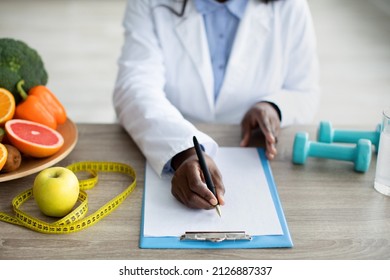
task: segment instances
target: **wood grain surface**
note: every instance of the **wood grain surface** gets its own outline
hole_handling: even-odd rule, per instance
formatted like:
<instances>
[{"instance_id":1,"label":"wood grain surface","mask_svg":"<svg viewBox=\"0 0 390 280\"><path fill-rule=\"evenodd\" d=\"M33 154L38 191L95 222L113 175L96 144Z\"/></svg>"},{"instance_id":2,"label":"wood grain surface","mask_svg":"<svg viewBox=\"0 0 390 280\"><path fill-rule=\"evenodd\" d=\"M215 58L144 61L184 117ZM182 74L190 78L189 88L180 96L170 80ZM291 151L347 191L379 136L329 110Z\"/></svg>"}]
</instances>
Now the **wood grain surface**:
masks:
<instances>
[{"instance_id":1,"label":"wood grain surface","mask_svg":"<svg viewBox=\"0 0 390 280\"><path fill-rule=\"evenodd\" d=\"M369 171L365 173L357 173L353 171L353 164L349 162L310 158L305 166L299 166L291 163L292 146L295 133L299 131L307 131L314 141L316 127L292 127L283 129L278 139L278 156L270 163L294 245L291 249L260 249L240 250L234 249L212 250L167 250L139 249L140 219L144 180L145 159L127 133L118 124L78 124L79 140L74 150L57 165L66 166L74 162L90 160L99 161L117 161L132 165L137 173L138 186L117 210L91 228L68 235L46 235L0 221L0 259L324 259L390 259L390 198L375 191L373 187L376 155L374 155ZM95 210L124 189L128 185L127 178L114 174L102 173L97 187L89 191L90 199L90 212ZM35 174L23 178L0 183L0 211L11 213L10 205L12 198L22 191L32 186ZM212 135L221 146L238 146L240 139L240 130L238 126L226 125L198 125L202 130ZM40 214L31 200L24 208L36 216ZM261 135L255 133L252 145L261 145L262 141Z\"/></svg>"}]
</instances>

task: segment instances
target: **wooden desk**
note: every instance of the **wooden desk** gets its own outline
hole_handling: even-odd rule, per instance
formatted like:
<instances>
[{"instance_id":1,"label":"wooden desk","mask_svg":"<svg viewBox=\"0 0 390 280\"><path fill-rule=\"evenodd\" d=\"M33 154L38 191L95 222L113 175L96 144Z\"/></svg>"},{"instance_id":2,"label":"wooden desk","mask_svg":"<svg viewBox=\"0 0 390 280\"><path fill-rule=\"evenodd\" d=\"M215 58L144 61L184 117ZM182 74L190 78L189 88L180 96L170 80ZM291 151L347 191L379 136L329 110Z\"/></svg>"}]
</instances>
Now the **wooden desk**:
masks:
<instances>
[{"instance_id":1,"label":"wooden desk","mask_svg":"<svg viewBox=\"0 0 390 280\"><path fill-rule=\"evenodd\" d=\"M313 139L316 127L294 127L283 129L279 138L277 158L270 163L294 244L292 249L208 250L160 250L142 249L138 247L140 227L141 208L144 180L144 158L131 139L118 124L79 124L79 141L73 152L57 165L66 166L74 162L87 160L124 162L133 166L138 174L138 186L126 201L113 213L92 227L79 232L67 235L46 235L0 221L0 259L390 259L390 198L380 194L373 189L376 156L374 155L371 166L368 172L361 174L353 172L353 163L329 160L310 159L304 167L291 164L292 145L295 133L299 130L308 131ZM97 187L89 192L90 198L90 212L95 210L124 189L128 181L116 175L103 174ZM11 212L10 205L12 198L23 190L31 187L35 174L27 177L0 184L0 211ZM221 146L237 146L240 139L240 130L238 126L205 126L198 126L214 137Z\"/></svg>"}]
</instances>

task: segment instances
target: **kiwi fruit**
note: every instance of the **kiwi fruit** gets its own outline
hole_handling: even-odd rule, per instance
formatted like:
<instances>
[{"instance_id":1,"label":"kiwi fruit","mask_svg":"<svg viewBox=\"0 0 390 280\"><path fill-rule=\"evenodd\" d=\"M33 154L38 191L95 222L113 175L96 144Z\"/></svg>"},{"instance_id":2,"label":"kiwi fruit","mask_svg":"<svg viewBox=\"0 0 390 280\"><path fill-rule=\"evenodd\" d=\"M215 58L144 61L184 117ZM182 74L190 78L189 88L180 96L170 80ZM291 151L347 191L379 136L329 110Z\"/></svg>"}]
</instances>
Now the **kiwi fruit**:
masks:
<instances>
[{"instance_id":1,"label":"kiwi fruit","mask_svg":"<svg viewBox=\"0 0 390 280\"><path fill-rule=\"evenodd\" d=\"M8 154L6 162L1 170L1 172L11 172L17 169L18 169L21 164L22 160L22 158L21 154L19 150L13 146L8 144L4 144L5 148L6 147Z\"/></svg>"}]
</instances>

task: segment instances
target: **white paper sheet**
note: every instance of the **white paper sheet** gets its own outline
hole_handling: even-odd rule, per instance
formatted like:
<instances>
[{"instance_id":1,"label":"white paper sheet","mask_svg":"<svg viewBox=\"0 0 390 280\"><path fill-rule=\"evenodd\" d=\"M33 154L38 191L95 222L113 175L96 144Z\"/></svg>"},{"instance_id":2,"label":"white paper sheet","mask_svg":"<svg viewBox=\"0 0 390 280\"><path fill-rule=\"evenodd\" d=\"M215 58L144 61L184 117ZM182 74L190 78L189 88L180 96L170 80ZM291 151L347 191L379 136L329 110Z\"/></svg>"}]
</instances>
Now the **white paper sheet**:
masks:
<instances>
[{"instance_id":1,"label":"white paper sheet","mask_svg":"<svg viewBox=\"0 0 390 280\"><path fill-rule=\"evenodd\" d=\"M218 216L215 210L204 210L190 209L180 203L171 195L171 176L159 177L147 163L146 167L144 209L144 235L149 237L180 236L187 231L235 231L242 230L251 235L279 235L283 233L271 195L260 159L257 150L253 148L221 147L215 160L222 174L226 191L225 196L225 205L221 207L222 217Z\"/></svg>"}]
</instances>

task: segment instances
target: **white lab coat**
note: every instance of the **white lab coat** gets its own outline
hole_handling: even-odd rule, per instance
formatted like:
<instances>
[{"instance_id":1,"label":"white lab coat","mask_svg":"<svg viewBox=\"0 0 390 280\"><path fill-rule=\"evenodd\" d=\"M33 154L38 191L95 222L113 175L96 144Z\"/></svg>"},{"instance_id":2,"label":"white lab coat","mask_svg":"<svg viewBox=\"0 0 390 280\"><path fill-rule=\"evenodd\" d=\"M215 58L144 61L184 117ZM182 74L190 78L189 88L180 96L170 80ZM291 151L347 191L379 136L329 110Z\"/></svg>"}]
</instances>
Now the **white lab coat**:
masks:
<instances>
[{"instance_id":1,"label":"white lab coat","mask_svg":"<svg viewBox=\"0 0 390 280\"><path fill-rule=\"evenodd\" d=\"M124 19L125 41L119 61L119 70L113 97L114 105L119 121L132 137L156 172L160 174L165 164L177 153L193 146L192 136L196 135L211 156L216 152L217 144L211 138L194 127L191 122L226 123L240 123L244 115L257 101L270 101L278 106L281 112L283 126L299 123L310 122L316 111L319 99L318 78L318 66L315 37L310 13L305 0L283 0L268 4L264 4L257 0L249 0L245 13L239 25L218 99L214 100L212 68L203 18L190 0L183 17L177 16L160 4L166 4L180 12L182 1L156 0L128 0Z\"/></svg>"}]
</instances>

